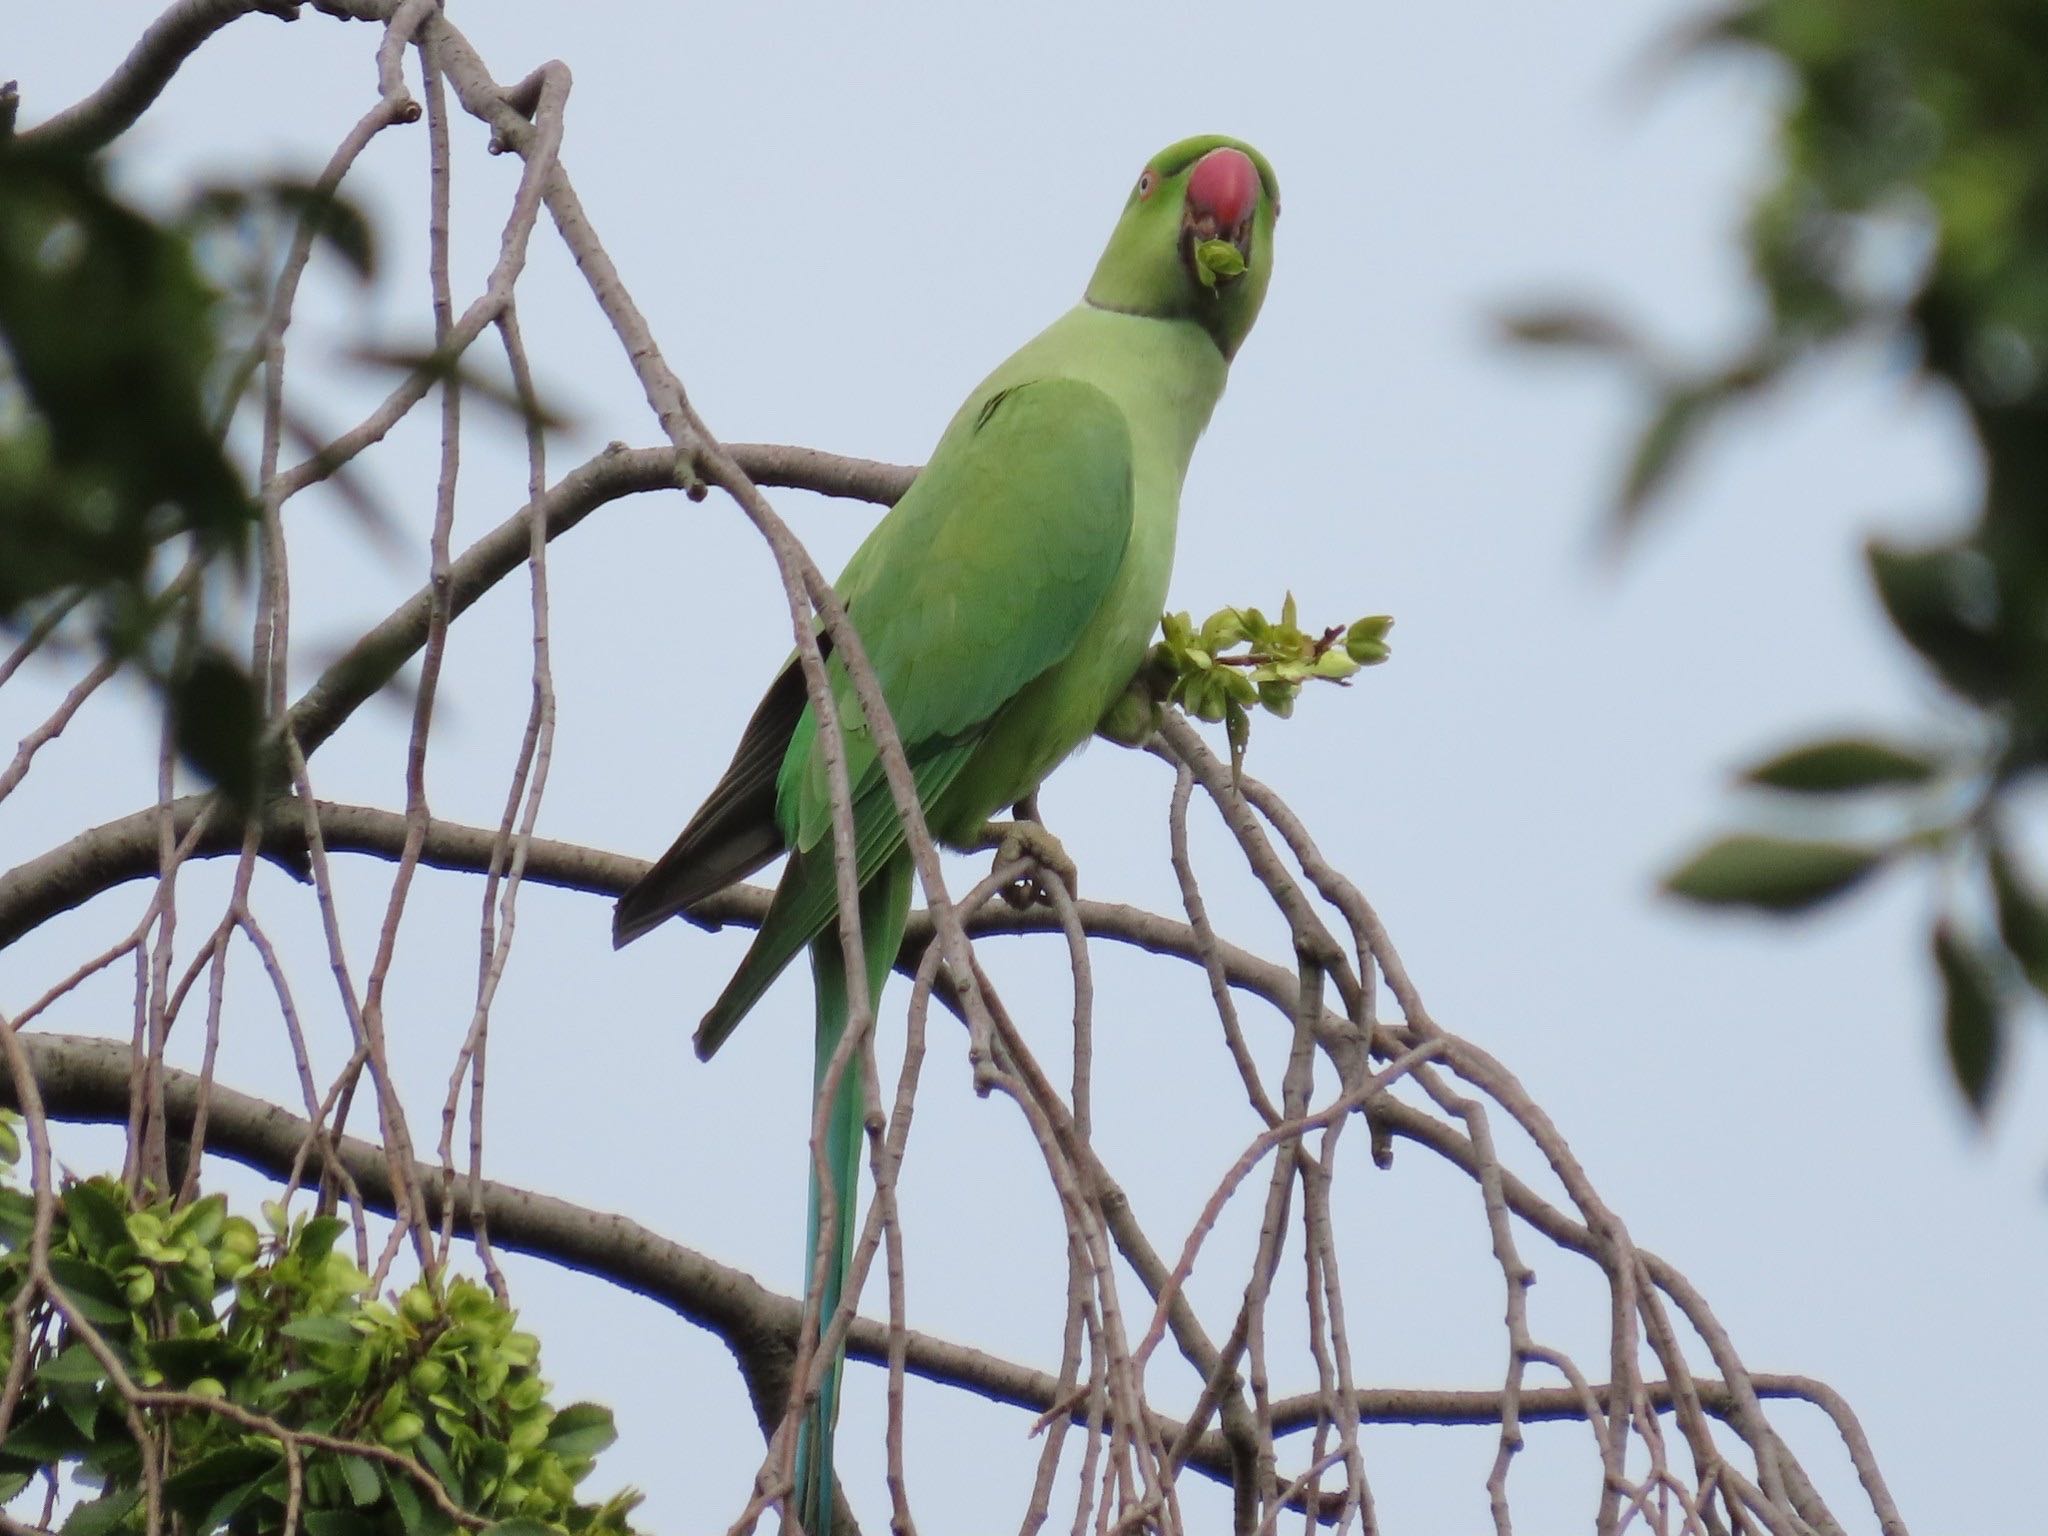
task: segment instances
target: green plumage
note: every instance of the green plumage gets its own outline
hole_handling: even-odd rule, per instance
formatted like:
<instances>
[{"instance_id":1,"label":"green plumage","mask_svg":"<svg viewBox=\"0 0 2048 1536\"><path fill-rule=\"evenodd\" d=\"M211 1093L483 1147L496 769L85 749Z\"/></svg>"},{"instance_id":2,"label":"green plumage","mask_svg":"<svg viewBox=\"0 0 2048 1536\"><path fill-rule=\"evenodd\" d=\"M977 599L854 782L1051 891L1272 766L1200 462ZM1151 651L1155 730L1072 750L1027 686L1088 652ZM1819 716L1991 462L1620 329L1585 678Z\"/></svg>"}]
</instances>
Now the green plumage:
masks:
<instances>
[{"instance_id":1,"label":"green plumage","mask_svg":"<svg viewBox=\"0 0 2048 1536\"><path fill-rule=\"evenodd\" d=\"M1145 167L1084 300L1004 363L960 407L921 474L858 549L836 585L886 699L934 836L953 846L973 845L990 817L1024 797L1089 735L1136 671L1165 602L1183 476L1269 280L1277 187L1262 157L1233 141L1205 137L1171 147ZM667 855L618 903L614 937L623 944L787 850L790 857L760 932L696 1035L698 1054L709 1057L801 949L811 947L816 996L815 1058L820 1077L849 1020L847 980L840 954L830 803L815 719L792 661L758 708L725 775ZM843 664L827 661L847 754L870 998L877 998L902 939L911 879L903 830ZM825 1145L837 1210L823 1316L837 1307L851 1249L861 1136L859 1073L847 1072L835 1097ZM838 1362L799 1440L795 1513L810 1536L829 1536ZM1245 272L1221 280L1197 267L1196 246L1221 238L1243 253ZM819 1194L814 1182L806 1253L817 1255Z\"/></svg>"}]
</instances>

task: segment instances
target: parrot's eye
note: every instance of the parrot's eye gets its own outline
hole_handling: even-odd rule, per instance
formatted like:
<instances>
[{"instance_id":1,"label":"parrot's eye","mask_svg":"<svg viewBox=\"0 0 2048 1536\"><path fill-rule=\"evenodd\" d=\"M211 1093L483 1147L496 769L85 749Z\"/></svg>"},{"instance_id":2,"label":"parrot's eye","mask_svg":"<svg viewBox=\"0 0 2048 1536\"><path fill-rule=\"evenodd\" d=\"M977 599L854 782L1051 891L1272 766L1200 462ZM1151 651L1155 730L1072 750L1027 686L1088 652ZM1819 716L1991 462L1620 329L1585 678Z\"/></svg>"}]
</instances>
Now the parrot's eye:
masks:
<instances>
[{"instance_id":1,"label":"parrot's eye","mask_svg":"<svg viewBox=\"0 0 2048 1536\"><path fill-rule=\"evenodd\" d=\"M1155 185L1154 172L1148 167L1141 175L1138 181L1136 190L1138 198L1142 200L1148 199Z\"/></svg>"}]
</instances>

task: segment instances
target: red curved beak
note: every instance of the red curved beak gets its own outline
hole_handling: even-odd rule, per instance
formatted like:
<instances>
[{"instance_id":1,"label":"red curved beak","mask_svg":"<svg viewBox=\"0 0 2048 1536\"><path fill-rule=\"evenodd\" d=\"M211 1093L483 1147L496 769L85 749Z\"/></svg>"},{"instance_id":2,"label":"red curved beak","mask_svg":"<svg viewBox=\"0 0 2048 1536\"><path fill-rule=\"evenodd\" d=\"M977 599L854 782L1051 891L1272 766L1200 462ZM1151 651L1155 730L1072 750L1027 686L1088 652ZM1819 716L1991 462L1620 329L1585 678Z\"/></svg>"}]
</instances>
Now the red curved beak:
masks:
<instances>
[{"instance_id":1,"label":"red curved beak","mask_svg":"<svg viewBox=\"0 0 2048 1536\"><path fill-rule=\"evenodd\" d=\"M1186 197L1187 218L1199 239L1223 237L1243 246L1248 239L1250 219L1256 207L1260 186L1259 174L1248 156L1234 148L1220 147L1209 152L1197 164L1190 177Z\"/></svg>"}]
</instances>

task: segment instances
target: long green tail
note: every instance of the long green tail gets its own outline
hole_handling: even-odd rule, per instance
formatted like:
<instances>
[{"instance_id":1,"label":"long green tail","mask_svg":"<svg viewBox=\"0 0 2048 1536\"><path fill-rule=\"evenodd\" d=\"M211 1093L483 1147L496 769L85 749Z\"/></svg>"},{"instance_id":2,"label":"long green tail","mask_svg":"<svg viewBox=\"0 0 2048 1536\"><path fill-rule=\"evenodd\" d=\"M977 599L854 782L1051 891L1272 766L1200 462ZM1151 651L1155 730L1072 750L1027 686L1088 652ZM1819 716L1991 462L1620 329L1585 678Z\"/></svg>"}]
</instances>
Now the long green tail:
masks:
<instances>
[{"instance_id":1,"label":"long green tail","mask_svg":"<svg viewBox=\"0 0 2048 1536\"><path fill-rule=\"evenodd\" d=\"M859 1224L856 1196L863 1138L862 1075L858 1055L843 1074L833 1100L827 1129L826 1158L832 1179L835 1211L833 1249L820 1308L821 1331L840 1304ZM831 1536L833 1501L833 1443L844 1358L843 1351L834 1357L813 1410L799 1430L795 1468L798 1515L807 1536ZM861 915L871 1008L877 1003L900 945L908 913L911 867L907 853L898 851L862 890ZM816 996L815 1079L819 1091L849 1019L847 979L836 923L810 943ZM813 1161L808 1206L804 1283L807 1289L819 1253L821 1204L817 1167Z\"/></svg>"}]
</instances>

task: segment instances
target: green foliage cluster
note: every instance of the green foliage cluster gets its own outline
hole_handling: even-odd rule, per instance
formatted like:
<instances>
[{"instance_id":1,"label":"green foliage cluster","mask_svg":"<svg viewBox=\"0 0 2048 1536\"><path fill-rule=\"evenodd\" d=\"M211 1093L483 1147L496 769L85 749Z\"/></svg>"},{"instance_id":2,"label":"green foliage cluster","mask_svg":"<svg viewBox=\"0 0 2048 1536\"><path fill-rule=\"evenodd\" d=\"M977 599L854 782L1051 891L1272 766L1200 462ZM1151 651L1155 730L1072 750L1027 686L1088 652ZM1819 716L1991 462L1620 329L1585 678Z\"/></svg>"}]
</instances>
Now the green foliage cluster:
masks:
<instances>
[{"instance_id":1,"label":"green foliage cluster","mask_svg":"<svg viewBox=\"0 0 2048 1536\"><path fill-rule=\"evenodd\" d=\"M2048 899L2014 854L2019 795L2048 765L2048 320L2048 7L2035 0L1744 0L1699 33L1697 46L1763 55L1785 76L1773 176L1754 201L1747 230L1751 266L1767 306L1764 324L1732 360L1700 371L1672 370L1609 318L1566 311L1526 316L1513 327L1527 341L1589 347L1619 359L1645 380L1652 407L1617 500L1622 527L1644 511L1709 421L1815 357L1844 346L1879 344L1960 401L1982 450L1986 483L1972 523L1959 537L1917 549L1873 539L1866 552L1870 577L1892 626L1953 696L1960 725L1912 742L1827 737L1759 766L1746 779L1774 797L1794 836L1747 832L1714 844L1672 876L1670 889L1693 900L1789 913L1826 903L1881 868L1915 858L1943 865L1948 903L1931 927L1930 948L1946 994L1944 1032L1957 1085L1974 1110L1988 1107L2015 1014L2027 995L2048 992Z\"/></svg>"},{"instance_id":2,"label":"green foliage cluster","mask_svg":"<svg viewBox=\"0 0 2048 1536\"><path fill-rule=\"evenodd\" d=\"M64 610L83 609L103 653L139 668L165 696L181 751L200 770L243 799L252 793L259 708L247 674L196 622L203 584L215 571L237 580L247 564L258 516L206 407L221 323L219 296L202 274L187 233L144 216L111 194L95 161L0 140L0 629L24 632Z\"/></svg>"},{"instance_id":3,"label":"green foliage cluster","mask_svg":"<svg viewBox=\"0 0 2048 1536\"><path fill-rule=\"evenodd\" d=\"M75 589L92 595L109 640L138 650L160 620L165 598L152 567L162 545L188 535L199 558L243 559L254 525L254 510L208 419L203 400L215 342L215 294L199 273L188 243L112 197L90 160L12 147L0 151L0 328L11 387L0 445L0 507L5 507L6 560L0 563L0 617L11 619L35 602Z\"/></svg>"},{"instance_id":4,"label":"green foliage cluster","mask_svg":"<svg viewBox=\"0 0 2048 1536\"><path fill-rule=\"evenodd\" d=\"M1283 719L1291 715L1303 684L1315 679L1344 684L1363 667L1382 663L1391 655L1386 636L1394 621L1387 615L1372 616L1310 634L1299 627L1296 601L1290 592L1276 621L1254 607L1220 609L1196 626L1187 612L1168 614L1161 620L1162 639L1150 654L1146 669L1154 694L1205 721L1224 723L1231 751L1233 774L1239 774L1250 734L1251 711L1257 707Z\"/></svg>"},{"instance_id":5,"label":"green foliage cluster","mask_svg":"<svg viewBox=\"0 0 2048 1536\"><path fill-rule=\"evenodd\" d=\"M113 1179L71 1181L60 1194L49 1253L50 1275L136 1386L202 1400L149 1409L165 1443L164 1505L187 1533L279 1530L289 1494L286 1454L279 1436L205 1408L209 1400L237 1406L290 1433L321 1435L362 1447L368 1454L302 1443L303 1488L299 1519L308 1536L444 1536L457 1528L398 1456L430 1475L477 1523L582 1536L628 1536L633 1493L596 1505L577 1502L574 1491L615 1436L610 1410L589 1403L552 1407L538 1371L538 1343L487 1289L465 1279L422 1279L389 1302L369 1297L364 1273L335 1245L345 1226L331 1215L290 1218L266 1202L261 1229L213 1194L177 1208L166 1200L135 1203ZM71 1511L63 1536L102 1536L145 1528L140 1458L119 1391L99 1357L44 1300L28 1310L32 1371L0 1452L0 1497L13 1497L39 1475L70 1468L99 1495ZM0 1302L12 1302L27 1282L34 1201L22 1189L0 1188ZM16 1154L13 1127L1 1125L0 1157Z\"/></svg>"},{"instance_id":6,"label":"green foliage cluster","mask_svg":"<svg viewBox=\"0 0 2048 1536\"><path fill-rule=\"evenodd\" d=\"M258 330L279 253L292 231L310 231L361 279L374 271L373 232L355 208L290 177L204 187L173 218L152 217L112 193L94 157L32 145L0 132L0 634L84 630L99 653L136 670L160 693L183 758L238 803L248 803L259 791L262 709L256 682L204 619L224 588L244 584L259 523L258 509L225 445L225 426L262 356L256 346L231 347L230 335Z\"/></svg>"}]
</instances>

